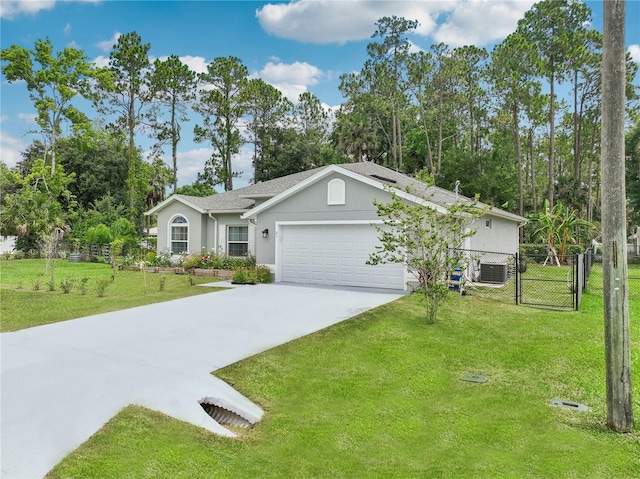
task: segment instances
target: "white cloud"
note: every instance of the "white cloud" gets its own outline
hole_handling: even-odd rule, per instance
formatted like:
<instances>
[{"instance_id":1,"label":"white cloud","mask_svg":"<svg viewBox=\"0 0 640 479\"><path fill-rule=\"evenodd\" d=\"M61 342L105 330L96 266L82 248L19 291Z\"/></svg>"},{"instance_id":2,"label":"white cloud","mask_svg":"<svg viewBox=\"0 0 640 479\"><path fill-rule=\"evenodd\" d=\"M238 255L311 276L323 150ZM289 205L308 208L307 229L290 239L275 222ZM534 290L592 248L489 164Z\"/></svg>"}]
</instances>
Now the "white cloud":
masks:
<instances>
[{"instance_id":1,"label":"white cloud","mask_svg":"<svg viewBox=\"0 0 640 479\"><path fill-rule=\"evenodd\" d=\"M531 0L512 1L508 0L469 0L462 2L458 2L453 9L444 23L434 32L433 37L437 42L442 42L452 47L467 45L473 45L482 46L504 38L515 30L518 20L523 18L524 14L535 2Z\"/></svg>"},{"instance_id":2,"label":"white cloud","mask_svg":"<svg viewBox=\"0 0 640 479\"><path fill-rule=\"evenodd\" d=\"M23 14L33 15L42 10L50 10L54 8L57 0L1 0L0 5L0 17L7 20L11 20ZM77 0L89 3L98 3L102 0Z\"/></svg>"},{"instance_id":3,"label":"white cloud","mask_svg":"<svg viewBox=\"0 0 640 479\"><path fill-rule=\"evenodd\" d=\"M256 15L264 31L279 37L317 44L336 43L340 44L370 38L375 31L375 24L381 17L393 15L420 22L415 34L425 37L431 36L435 41L447 43L452 47L471 44L482 46L505 37L515 29L517 22L536 0L470 0L412 1L334 0L300 0L287 3L267 4L256 11Z\"/></svg>"},{"instance_id":4,"label":"white cloud","mask_svg":"<svg viewBox=\"0 0 640 479\"><path fill-rule=\"evenodd\" d=\"M324 76L322 70L305 62L295 62L290 64L286 64L277 59L267 62L263 68L253 76L258 77L277 88L291 101L297 102L299 95L307 91L308 86L316 85Z\"/></svg>"},{"instance_id":5,"label":"white cloud","mask_svg":"<svg viewBox=\"0 0 640 479\"><path fill-rule=\"evenodd\" d=\"M72 27L70 23L67 23L64 28L63 30L65 35L69 35L71 33Z\"/></svg>"},{"instance_id":6,"label":"white cloud","mask_svg":"<svg viewBox=\"0 0 640 479\"><path fill-rule=\"evenodd\" d=\"M180 56L179 58L181 62L189 67L189 69L193 71L198 74L207 72L207 67L208 63L204 57L198 56L184 55L186 56ZM167 54L157 58L153 56L149 56L150 63L154 63L156 59L165 62L169 57Z\"/></svg>"},{"instance_id":7,"label":"white cloud","mask_svg":"<svg viewBox=\"0 0 640 479\"><path fill-rule=\"evenodd\" d=\"M10 168L14 167L18 162L22 160L21 152L26 148L26 144L5 131L0 131L0 151L2 151L2 161Z\"/></svg>"},{"instance_id":8,"label":"white cloud","mask_svg":"<svg viewBox=\"0 0 640 479\"><path fill-rule=\"evenodd\" d=\"M36 117L37 119L37 114L25 113L18 113L18 118L21 122L30 123L35 123Z\"/></svg>"},{"instance_id":9,"label":"white cloud","mask_svg":"<svg viewBox=\"0 0 640 479\"><path fill-rule=\"evenodd\" d=\"M0 118L0 122L3 122L8 120L10 118L6 115L1 115Z\"/></svg>"},{"instance_id":10,"label":"white cloud","mask_svg":"<svg viewBox=\"0 0 640 479\"><path fill-rule=\"evenodd\" d=\"M256 11L256 16L265 31L276 36L306 42L320 44L336 43L340 44L370 38L375 31L375 22L385 16L396 16L419 21L420 25L416 33L427 35L433 30L435 23L432 17L438 14L445 2L403 1L381 1L359 0L346 1L342 0L300 0L295 2L265 5Z\"/></svg>"},{"instance_id":11,"label":"white cloud","mask_svg":"<svg viewBox=\"0 0 640 479\"><path fill-rule=\"evenodd\" d=\"M197 73L205 73L207 70L207 63L205 57L187 55L179 57L182 63L186 65L193 71Z\"/></svg>"},{"instance_id":12,"label":"white cloud","mask_svg":"<svg viewBox=\"0 0 640 479\"><path fill-rule=\"evenodd\" d=\"M640 45L636 44L633 44L629 46L628 50L630 54L633 61L637 63L640 63Z\"/></svg>"},{"instance_id":13,"label":"white cloud","mask_svg":"<svg viewBox=\"0 0 640 479\"><path fill-rule=\"evenodd\" d=\"M198 173L203 172L206 161L210 159L213 153L213 148L198 148L188 151L178 152L178 184L181 186L194 183L196 181ZM249 185L253 178L253 173L252 156L253 152L251 146L245 145L238 154L234 155L232 159L232 163L234 171L241 172L240 176L234 179L234 189L236 189Z\"/></svg>"},{"instance_id":14,"label":"white cloud","mask_svg":"<svg viewBox=\"0 0 640 479\"><path fill-rule=\"evenodd\" d=\"M109 65L109 57L108 57L100 55L93 60L93 64L97 67L105 67Z\"/></svg>"},{"instance_id":15,"label":"white cloud","mask_svg":"<svg viewBox=\"0 0 640 479\"><path fill-rule=\"evenodd\" d=\"M178 172L179 185L192 184L197 178L197 173L203 171L205 163L211 156L213 152L213 148L198 148L188 151L178 152L177 156Z\"/></svg>"},{"instance_id":16,"label":"white cloud","mask_svg":"<svg viewBox=\"0 0 640 479\"><path fill-rule=\"evenodd\" d=\"M96 46L101 50L106 53L110 52L113 48L122 34L121 33L116 31L112 37L110 39L106 40L96 43Z\"/></svg>"},{"instance_id":17,"label":"white cloud","mask_svg":"<svg viewBox=\"0 0 640 479\"><path fill-rule=\"evenodd\" d=\"M4 19L11 20L22 14L35 14L41 10L51 10L55 5L55 0L43 0L39 1L23 0L2 0L0 7L0 17Z\"/></svg>"}]
</instances>

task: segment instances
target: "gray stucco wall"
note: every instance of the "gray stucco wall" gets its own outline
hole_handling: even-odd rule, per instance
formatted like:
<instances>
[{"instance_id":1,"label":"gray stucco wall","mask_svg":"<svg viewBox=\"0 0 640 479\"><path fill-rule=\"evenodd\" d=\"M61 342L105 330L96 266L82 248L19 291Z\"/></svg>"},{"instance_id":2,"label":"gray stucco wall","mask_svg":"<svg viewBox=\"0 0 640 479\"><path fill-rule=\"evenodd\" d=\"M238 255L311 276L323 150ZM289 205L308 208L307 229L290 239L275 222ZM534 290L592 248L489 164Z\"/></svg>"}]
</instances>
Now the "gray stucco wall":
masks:
<instances>
[{"instance_id":1,"label":"gray stucco wall","mask_svg":"<svg viewBox=\"0 0 640 479\"><path fill-rule=\"evenodd\" d=\"M204 223L203 215L179 202L175 201L158 212L158 230L157 251L159 252L170 249L170 223L175 216L179 215L183 216L187 219L189 227L188 244L189 251L199 251L203 235L206 235L206 231L203 231Z\"/></svg>"},{"instance_id":2,"label":"gray stucco wall","mask_svg":"<svg viewBox=\"0 0 640 479\"><path fill-rule=\"evenodd\" d=\"M275 223L285 221L357 221L366 220L374 221L379 220L376 208L373 204L373 199L383 202L389 201L391 197L389 193L336 173L323 178L259 214L257 219L256 250L256 260L262 264L275 264ZM339 178L345 180L345 205L327 205L328 183L335 178ZM269 230L268 239L262 238L261 232L265 229Z\"/></svg>"},{"instance_id":3,"label":"gray stucco wall","mask_svg":"<svg viewBox=\"0 0 640 479\"><path fill-rule=\"evenodd\" d=\"M473 223L472 228L477 228L477 232L470 240L470 249L475 250L514 254L518 251L519 245L519 236L518 225L516 222L490 215L484 215ZM490 228L486 224L486 220L490 220Z\"/></svg>"},{"instance_id":4,"label":"gray stucco wall","mask_svg":"<svg viewBox=\"0 0 640 479\"><path fill-rule=\"evenodd\" d=\"M239 213L214 215L218 223L206 214L202 214L177 201L168 205L158 212L158 231L157 252L170 249L170 223L176 215L184 216L187 220L189 225L188 250L191 253L201 252L203 248L208 252L213 251L227 253L227 226L235 226L248 225L248 221L241 219ZM249 253L254 254L254 239L255 229L254 225L249 225Z\"/></svg>"},{"instance_id":5,"label":"gray stucco wall","mask_svg":"<svg viewBox=\"0 0 640 479\"><path fill-rule=\"evenodd\" d=\"M243 220L238 212L233 214L215 214L211 215L217 220L207 217L208 224L207 227L208 235L206 243L203 244L208 252L213 251L217 253L227 253L227 230L228 226L239 226L248 225L249 254L254 254L255 230L255 226L250 224L247 220Z\"/></svg>"}]
</instances>

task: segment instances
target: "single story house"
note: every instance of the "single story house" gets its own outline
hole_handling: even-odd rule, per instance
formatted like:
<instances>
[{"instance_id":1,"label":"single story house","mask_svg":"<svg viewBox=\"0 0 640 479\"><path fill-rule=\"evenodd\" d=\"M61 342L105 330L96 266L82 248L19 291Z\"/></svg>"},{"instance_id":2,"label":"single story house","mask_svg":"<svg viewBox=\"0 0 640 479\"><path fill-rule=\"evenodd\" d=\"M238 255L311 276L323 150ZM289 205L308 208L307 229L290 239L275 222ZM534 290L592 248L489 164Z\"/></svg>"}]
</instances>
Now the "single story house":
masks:
<instances>
[{"instance_id":1,"label":"single story house","mask_svg":"<svg viewBox=\"0 0 640 479\"><path fill-rule=\"evenodd\" d=\"M207 197L172 196L144 214L158 216L157 243L158 252L168 249L174 254L208 251L237 256L253 254L258 263L270 266L276 281L333 285L404 289L409 278L404 266L399 264L367 265L366 261L379 243L377 229L373 226L382 222L372 201L386 202L391 198L390 188L409 201L418 202L439 210L454 202L458 194L428 185L409 176L370 162L325 166ZM527 219L497 208L492 208L471 226L477 229L477 233L466 241L465 247L474 250L517 253L519 243L518 229Z\"/></svg>"}]
</instances>

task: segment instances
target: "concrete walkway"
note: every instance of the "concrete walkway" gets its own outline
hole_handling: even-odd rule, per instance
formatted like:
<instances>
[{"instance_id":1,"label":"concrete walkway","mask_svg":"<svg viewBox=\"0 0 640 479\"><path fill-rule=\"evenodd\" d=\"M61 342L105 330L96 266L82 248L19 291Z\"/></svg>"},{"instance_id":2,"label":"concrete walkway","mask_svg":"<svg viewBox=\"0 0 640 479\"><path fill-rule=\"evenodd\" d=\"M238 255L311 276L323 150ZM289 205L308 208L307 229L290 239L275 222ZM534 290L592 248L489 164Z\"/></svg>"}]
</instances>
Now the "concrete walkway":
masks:
<instances>
[{"instance_id":1,"label":"concrete walkway","mask_svg":"<svg viewBox=\"0 0 640 479\"><path fill-rule=\"evenodd\" d=\"M294 285L272 284L234 288L224 291L1 334L1 421L1 478L41 478L62 459L85 441L124 407L136 403L220 434L231 434L207 415L197 402L202 398L215 397L234 403L240 408L259 417L263 411L222 381L210 375L211 371L333 324L398 298L398 293L306 287Z\"/></svg>"}]
</instances>

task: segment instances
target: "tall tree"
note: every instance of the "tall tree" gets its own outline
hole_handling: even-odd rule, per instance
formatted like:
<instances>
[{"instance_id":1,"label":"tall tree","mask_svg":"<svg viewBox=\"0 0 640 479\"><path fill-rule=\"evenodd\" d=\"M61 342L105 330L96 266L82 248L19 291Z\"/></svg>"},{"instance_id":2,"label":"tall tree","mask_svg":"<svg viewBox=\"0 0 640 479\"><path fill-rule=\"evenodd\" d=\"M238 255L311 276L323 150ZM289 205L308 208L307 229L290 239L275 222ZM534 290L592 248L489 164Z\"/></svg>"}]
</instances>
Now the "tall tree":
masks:
<instances>
[{"instance_id":1,"label":"tall tree","mask_svg":"<svg viewBox=\"0 0 640 479\"><path fill-rule=\"evenodd\" d=\"M334 140L339 148L350 158L354 158L359 162L363 161L371 158L371 152L374 151L377 141L376 128L370 116L365 113L351 109L358 105L347 104L342 106L337 113L333 131Z\"/></svg>"},{"instance_id":2,"label":"tall tree","mask_svg":"<svg viewBox=\"0 0 640 479\"><path fill-rule=\"evenodd\" d=\"M629 320L627 250L624 161L625 157L625 146L624 141L626 69L625 64L625 0L609 0L604 3L604 16L602 85L602 207L604 302L605 350L607 411L607 424L611 429L621 432L632 432L633 426L631 375L630 327Z\"/></svg>"},{"instance_id":3,"label":"tall tree","mask_svg":"<svg viewBox=\"0 0 640 479\"><path fill-rule=\"evenodd\" d=\"M402 113L406 105L406 62L409 54L410 44L406 36L417 28L417 21L392 16L382 18L376 22L377 30L372 37L381 39L377 42L372 42L367 45L368 58L360 74L342 75L340 90L353 102L365 101L379 128L386 140L390 154L387 163L398 168L402 167Z\"/></svg>"},{"instance_id":4,"label":"tall tree","mask_svg":"<svg viewBox=\"0 0 640 479\"><path fill-rule=\"evenodd\" d=\"M435 178L439 173L434 162L430 133L436 120L433 117L436 110L436 91L433 86L435 71L435 67L432 53L421 51L411 54L408 59L407 67L409 91L411 92L418 109L416 116L417 129L424 135L425 145L424 164L427 168L430 175Z\"/></svg>"},{"instance_id":5,"label":"tall tree","mask_svg":"<svg viewBox=\"0 0 640 479\"><path fill-rule=\"evenodd\" d=\"M68 185L73 180L73 175L66 175L61 168L57 168L53 174L49 167L45 165L43 159L36 159L29 174L16 180L20 183L12 194L6 194L0 208L0 231L18 235L18 249L27 250L39 247L40 241L48 237L56 230L64 227L68 215L75 207L75 199L68 189Z\"/></svg>"},{"instance_id":6,"label":"tall tree","mask_svg":"<svg viewBox=\"0 0 640 479\"><path fill-rule=\"evenodd\" d=\"M51 173L55 175L56 165L56 143L62 132L62 125L65 120L76 126L87 122L87 117L71 103L77 95L90 97L90 80L95 76L96 71L82 51L71 47L67 47L54 54L52 42L47 38L35 41L34 50L29 50L16 44L0 51L0 60L6 62L2 67L2 72L6 77L8 82L24 81L37 111L36 120L46 141L45 161L48 152L51 159Z\"/></svg>"},{"instance_id":7,"label":"tall tree","mask_svg":"<svg viewBox=\"0 0 640 479\"><path fill-rule=\"evenodd\" d=\"M548 82L550 91L549 102L549 118L548 197L550 205L554 206L555 155L555 116L556 96L555 91L556 83L564 78L567 72L569 58L575 54L576 49L580 48L585 37L586 27L591 17L589 7L581 2L566 0L543 0L533 5L518 24L517 32L534 45L538 53L539 59L539 70Z\"/></svg>"},{"instance_id":8,"label":"tall tree","mask_svg":"<svg viewBox=\"0 0 640 479\"><path fill-rule=\"evenodd\" d=\"M232 156L238 153L244 141L238 128L241 119L246 111L246 89L248 81L248 71L239 58L233 57L218 57L208 65L207 72L199 75L199 80L202 85L200 92L200 100L194 104L194 110L204 117L202 125L195 125L194 132L196 142L209 141L215 149L205 168L205 176L209 178L212 183L223 183L226 192L233 189L233 177L237 175L232 166Z\"/></svg>"},{"instance_id":9,"label":"tall tree","mask_svg":"<svg viewBox=\"0 0 640 479\"><path fill-rule=\"evenodd\" d=\"M454 113L453 109L454 85L455 84L451 57L452 53L447 45L440 43L431 47L435 70L434 73L434 83L436 90L436 111L437 133L436 158L436 164L435 168L439 175L442 165L444 147L444 142L450 139L455 139L457 132L448 130L449 126L453 123Z\"/></svg>"},{"instance_id":10,"label":"tall tree","mask_svg":"<svg viewBox=\"0 0 640 479\"><path fill-rule=\"evenodd\" d=\"M123 136L97 123L60 141L60 163L66 172L75 174L74 179L70 184L68 188L75 196L80 207L88 209L96 201L108 194L112 196L116 203L126 206L128 202L127 176L128 172L128 154L126 141Z\"/></svg>"},{"instance_id":11,"label":"tall tree","mask_svg":"<svg viewBox=\"0 0 640 479\"><path fill-rule=\"evenodd\" d=\"M118 125L128 136L128 174L127 181L129 189L129 210L131 222L135 222L136 215L135 204L135 186L137 179L139 156L135 143L135 134L144 124L144 115L143 110L149 101L149 93L147 75L150 64L148 56L150 44L143 44L140 36L135 31L120 36L111 53L108 68L109 75L104 77L98 85L108 104L101 104L103 112L119 115Z\"/></svg>"},{"instance_id":12,"label":"tall tree","mask_svg":"<svg viewBox=\"0 0 640 479\"><path fill-rule=\"evenodd\" d=\"M489 70L489 75L496 100L495 105L498 115L500 111L507 111L510 117L518 175L518 213L524 216L524 196L525 172L523 166L523 157L521 137L521 123L525 106L530 99L536 97L540 94L540 84L532 77L530 64L533 60L530 47L519 34L514 33L509 36L493 50L491 64Z\"/></svg>"},{"instance_id":13,"label":"tall tree","mask_svg":"<svg viewBox=\"0 0 640 479\"><path fill-rule=\"evenodd\" d=\"M153 70L149 78L151 97L155 107L150 110L150 118L155 136L160 144L167 142L171 145L171 150L173 169L173 193L176 193L178 177L177 172L177 147L180 140L181 122L188 121L188 107L195 98L196 80L196 74L176 56L172 55L165 60L156 59L153 65ZM165 121L161 120L163 108L168 110L169 119Z\"/></svg>"},{"instance_id":14,"label":"tall tree","mask_svg":"<svg viewBox=\"0 0 640 479\"><path fill-rule=\"evenodd\" d=\"M254 171L254 183L264 179L261 173L261 165L265 160L265 156L272 140L271 135L276 129L285 127L289 116L293 110L293 104L276 88L260 79L252 79L248 83L246 92L247 106L246 113L248 117L247 129L254 147L253 159Z\"/></svg>"},{"instance_id":15,"label":"tall tree","mask_svg":"<svg viewBox=\"0 0 640 479\"><path fill-rule=\"evenodd\" d=\"M294 108L294 123L293 127L299 136L305 151L302 161L305 169L313 168L327 163L331 163L330 152L331 148L329 143L330 113L327 109L325 109L318 98L310 92L304 92L299 96L298 101Z\"/></svg>"},{"instance_id":16,"label":"tall tree","mask_svg":"<svg viewBox=\"0 0 640 479\"><path fill-rule=\"evenodd\" d=\"M484 120L486 112L487 95L483 85L485 73L484 64L488 56L487 51L470 45L454 49L451 60L456 80L456 102L459 108L459 125L466 123L465 134L469 147L468 151L471 156L479 154L481 142L480 126Z\"/></svg>"}]
</instances>

